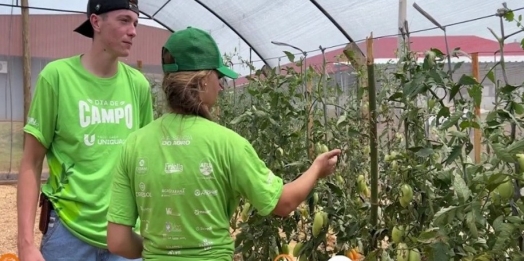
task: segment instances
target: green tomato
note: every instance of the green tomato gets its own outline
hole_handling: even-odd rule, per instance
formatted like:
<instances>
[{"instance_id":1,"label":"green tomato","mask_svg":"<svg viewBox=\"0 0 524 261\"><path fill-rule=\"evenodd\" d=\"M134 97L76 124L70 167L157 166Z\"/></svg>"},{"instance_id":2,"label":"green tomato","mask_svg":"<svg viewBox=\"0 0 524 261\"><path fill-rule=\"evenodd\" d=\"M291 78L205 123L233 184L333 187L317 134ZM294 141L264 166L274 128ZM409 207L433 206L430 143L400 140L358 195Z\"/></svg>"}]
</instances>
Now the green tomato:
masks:
<instances>
[{"instance_id":1,"label":"green tomato","mask_svg":"<svg viewBox=\"0 0 524 261\"><path fill-rule=\"evenodd\" d=\"M397 244L401 242L402 238L404 235L405 231L403 226L395 226L392 231L392 241Z\"/></svg>"}]
</instances>

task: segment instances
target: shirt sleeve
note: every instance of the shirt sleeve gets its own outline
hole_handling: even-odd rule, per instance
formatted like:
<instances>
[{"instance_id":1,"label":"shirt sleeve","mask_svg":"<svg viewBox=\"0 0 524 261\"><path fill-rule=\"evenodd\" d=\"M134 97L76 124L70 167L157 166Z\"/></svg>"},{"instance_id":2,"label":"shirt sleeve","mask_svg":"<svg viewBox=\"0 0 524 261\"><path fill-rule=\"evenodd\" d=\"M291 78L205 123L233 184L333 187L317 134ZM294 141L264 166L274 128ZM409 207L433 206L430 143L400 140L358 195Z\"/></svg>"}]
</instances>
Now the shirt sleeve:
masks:
<instances>
[{"instance_id":1,"label":"shirt sleeve","mask_svg":"<svg viewBox=\"0 0 524 261\"><path fill-rule=\"evenodd\" d=\"M128 151L129 143L126 142L122 148L120 156L114 170L111 188L111 194L107 216L108 221L114 223L133 227L136 225L138 217L138 212L135 199L134 190L130 176L134 173L130 171L131 167L128 163L130 162Z\"/></svg>"},{"instance_id":2,"label":"shirt sleeve","mask_svg":"<svg viewBox=\"0 0 524 261\"><path fill-rule=\"evenodd\" d=\"M140 128L141 128L147 125L151 122L153 121L154 116L152 99L151 88L149 81L143 76L143 83L144 85L142 89L141 87L141 92L140 117Z\"/></svg>"},{"instance_id":3,"label":"shirt sleeve","mask_svg":"<svg viewBox=\"0 0 524 261\"><path fill-rule=\"evenodd\" d=\"M36 138L45 148L49 148L54 138L57 119L58 107L58 92L57 87L54 83L53 78L54 80L52 69L48 69L44 68L38 78L35 86L35 90L27 116L27 123L24 127L24 132L30 134Z\"/></svg>"},{"instance_id":4,"label":"shirt sleeve","mask_svg":"<svg viewBox=\"0 0 524 261\"><path fill-rule=\"evenodd\" d=\"M283 190L283 180L274 174L259 157L253 147L247 140L243 140L241 143L234 147L234 157L230 159L232 180L234 190L249 201L258 211L259 214L263 216L269 215L275 208L279 200Z\"/></svg>"}]
</instances>

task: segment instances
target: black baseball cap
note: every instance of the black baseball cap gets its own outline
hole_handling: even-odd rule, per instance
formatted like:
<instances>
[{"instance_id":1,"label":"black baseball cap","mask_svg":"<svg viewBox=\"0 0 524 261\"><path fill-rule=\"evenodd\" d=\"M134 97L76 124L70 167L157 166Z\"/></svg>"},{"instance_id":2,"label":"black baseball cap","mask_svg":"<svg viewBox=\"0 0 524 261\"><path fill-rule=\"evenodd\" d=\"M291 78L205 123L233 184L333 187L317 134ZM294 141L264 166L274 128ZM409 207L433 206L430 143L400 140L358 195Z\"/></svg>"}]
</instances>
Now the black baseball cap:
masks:
<instances>
[{"instance_id":1,"label":"black baseball cap","mask_svg":"<svg viewBox=\"0 0 524 261\"><path fill-rule=\"evenodd\" d=\"M138 14L139 14L138 0L89 0L87 7L87 15L88 19L82 24L74 30L74 31L92 39L94 35L94 31L90 22L89 17L93 14L100 15L112 11L125 9L130 10Z\"/></svg>"}]
</instances>

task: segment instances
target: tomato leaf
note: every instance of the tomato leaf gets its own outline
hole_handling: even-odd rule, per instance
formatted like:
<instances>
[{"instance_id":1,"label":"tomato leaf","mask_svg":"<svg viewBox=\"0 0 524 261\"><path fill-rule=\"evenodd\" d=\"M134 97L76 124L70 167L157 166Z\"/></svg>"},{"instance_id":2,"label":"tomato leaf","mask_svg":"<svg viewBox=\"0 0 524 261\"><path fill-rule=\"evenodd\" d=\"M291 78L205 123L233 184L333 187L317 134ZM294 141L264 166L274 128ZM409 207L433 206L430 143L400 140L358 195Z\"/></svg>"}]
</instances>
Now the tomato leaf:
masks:
<instances>
[{"instance_id":1,"label":"tomato leaf","mask_svg":"<svg viewBox=\"0 0 524 261\"><path fill-rule=\"evenodd\" d=\"M507 150L505 149L503 144L499 143L492 143L491 146L492 147L494 152L498 158L506 162L510 163L514 163L515 161L515 160Z\"/></svg>"},{"instance_id":2,"label":"tomato leaf","mask_svg":"<svg viewBox=\"0 0 524 261\"><path fill-rule=\"evenodd\" d=\"M335 184L330 182L326 182L326 184L330 189L333 192L339 197L343 197L343 193L341 189L336 185Z\"/></svg>"},{"instance_id":3,"label":"tomato leaf","mask_svg":"<svg viewBox=\"0 0 524 261\"><path fill-rule=\"evenodd\" d=\"M428 256L429 260L436 261L449 261L450 258L449 253L449 247L446 243L442 242L436 242L431 245L431 254L432 255Z\"/></svg>"},{"instance_id":4,"label":"tomato leaf","mask_svg":"<svg viewBox=\"0 0 524 261\"><path fill-rule=\"evenodd\" d=\"M518 140L506 148L507 152L511 154L515 154L524 152L524 139L520 139Z\"/></svg>"},{"instance_id":5,"label":"tomato leaf","mask_svg":"<svg viewBox=\"0 0 524 261\"><path fill-rule=\"evenodd\" d=\"M440 130L446 130L453 126L458 122L462 115L462 112L458 111L459 112L454 112L450 118L445 121L444 122L440 128Z\"/></svg>"},{"instance_id":6,"label":"tomato leaf","mask_svg":"<svg viewBox=\"0 0 524 261\"><path fill-rule=\"evenodd\" d=\"M456 206L451 206L449 207L444 207L439 210L434 216L433 223L438 226L444 225L447 224L447 221L451 215L453 217L455 216L455 212L458 207Z\"/></svg>"},{"instance_id":7,"label":"tomato leaf","mask_svg":"<svg viewBox=\"0 0 524 261\"><path fill-rule=\"evenodd\" d=\"M462 145L456 145L455 147L454 145L450 154L446 160L445 159L445 164L450 164L461 155Z\"/></svg>"},{"instance_id":8,"label":"tomato leaf","mask_svg":"<svg viewBox=\"0 0 524 261\"><path fill-rule=\"evenodd\" d=\"M468 200L471 195L471 192L465 182L463 178L461 177L459 172L454 172L454 179L453 183L455 194L456 194L458 198L460 203L463 204Z\"/></svg>"},{"instance_id":9,"label":"tomato leaf","mask_svg":"<svg viewBox=\"0 0 524 261\"><path fill-rule=\"evenodd\" d=\"M466 215L466 224L469 230L469 234L475 239L479 236L477 227L475 223L475 214L472 212L468 212Z\"/></svg>"}]
</instances>

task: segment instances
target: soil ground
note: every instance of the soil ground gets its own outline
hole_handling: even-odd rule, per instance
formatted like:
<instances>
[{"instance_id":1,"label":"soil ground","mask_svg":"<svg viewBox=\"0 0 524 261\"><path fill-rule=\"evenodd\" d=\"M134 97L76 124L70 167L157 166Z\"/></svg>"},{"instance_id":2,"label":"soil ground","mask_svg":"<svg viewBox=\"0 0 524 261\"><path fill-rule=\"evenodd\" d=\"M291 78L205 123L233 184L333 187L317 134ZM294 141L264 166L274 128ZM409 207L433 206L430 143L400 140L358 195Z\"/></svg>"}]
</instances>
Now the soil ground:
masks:
<instances>
[{"instance_id":1,"label":"soil ground","mask_svg":"<svg viewBox=\"0 0 524 261\"><path fill-rule=\"evenodd\" d=\"M17 253L17 219L16 196L16 185L0 185L0 213L2 213L0 216L0 227L2 232L0 238L0 255L7 253ZM41 233L38 228L38 222L39 218L37 214L34 230L35 232L35 243L39 244L41 237Z\"/></svg>"}]
</instances>

